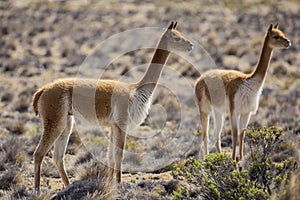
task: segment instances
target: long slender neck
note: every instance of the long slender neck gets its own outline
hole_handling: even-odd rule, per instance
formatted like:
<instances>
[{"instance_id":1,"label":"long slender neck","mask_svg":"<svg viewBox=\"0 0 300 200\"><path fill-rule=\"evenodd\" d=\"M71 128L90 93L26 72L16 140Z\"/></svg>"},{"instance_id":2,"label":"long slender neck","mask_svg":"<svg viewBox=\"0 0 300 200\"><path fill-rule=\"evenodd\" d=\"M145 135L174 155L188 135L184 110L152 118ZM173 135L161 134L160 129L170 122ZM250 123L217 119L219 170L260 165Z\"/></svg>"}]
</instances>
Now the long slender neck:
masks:
<instances>
[{"instance_id":1,"label":"long slender neck","mask_svg":"<svg viewBox=\"0 0 300 200\"><path fill-rule=\"evenodd\" d=\"M164 50L166 49L165 41L164 41L161 39L155 52L150 63L146 72L140 81L137 83L138 87L145 87L151 90L152 91L154 90L161 74L163 68L165 64L170 53L168 50Z\"/></svg>"},{"instance_id":2,"label":"long slender neck","mask_svg":"<svg viewBox=\"0 0 300 200\"><path fill-rule=\"evenodd\" d=\"M268 44L269 43L268 39L269 40L268 36L266 36L264 42L263 47L261 51L260 56L258 63L256 67L250 76L250 78L254 78L259 84L263 84L264 81L266 76L272 54L272 48L270 48Z\"/></svg>"}]
</instances>

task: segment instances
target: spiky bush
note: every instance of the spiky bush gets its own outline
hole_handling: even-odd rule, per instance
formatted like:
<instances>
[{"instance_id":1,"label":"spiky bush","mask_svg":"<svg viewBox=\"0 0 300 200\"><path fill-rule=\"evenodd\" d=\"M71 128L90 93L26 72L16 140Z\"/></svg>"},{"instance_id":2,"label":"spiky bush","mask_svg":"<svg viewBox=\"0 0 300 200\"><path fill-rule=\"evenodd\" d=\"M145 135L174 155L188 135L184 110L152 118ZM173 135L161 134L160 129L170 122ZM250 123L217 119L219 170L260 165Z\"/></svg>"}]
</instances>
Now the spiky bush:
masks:
<instances>
[{"instance_id":1,"label":"spiky bush","mask_svg":"<svg viewBox=\"0 0 300 200\"><path fill-rule=\"evenodd\" d=\"M275 127L271 127L269 128L264 128L260 130L248 129L247 132L250 142L250 155L248 161L249 164L242 169L237 165L236 161L232 160L231 157L225 154L210 154L205 157L203 161L196 160L195 158L189 158L182 166L174 165L174 168L172 172L173 177L181 182L181 186L177 190L173 191L173 199L196 199L201 197L205 199L270 199L272 191L279 192L280 188L284 189L283 185L287 185L289 181L292 172L298 168L297 162L293 158L289 158L281 163L274 163L271 157L274 150L281 140L282 130Z\"/></svg>"}]
</instances>

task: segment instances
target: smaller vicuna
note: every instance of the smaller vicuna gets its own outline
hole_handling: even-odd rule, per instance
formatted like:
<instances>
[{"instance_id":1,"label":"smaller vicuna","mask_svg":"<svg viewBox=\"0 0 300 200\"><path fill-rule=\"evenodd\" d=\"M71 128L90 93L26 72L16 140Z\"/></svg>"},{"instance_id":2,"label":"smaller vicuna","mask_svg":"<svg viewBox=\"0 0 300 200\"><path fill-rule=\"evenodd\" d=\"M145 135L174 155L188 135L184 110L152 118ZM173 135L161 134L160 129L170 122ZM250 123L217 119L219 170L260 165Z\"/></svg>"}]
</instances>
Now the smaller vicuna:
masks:
<instances>
[{"instance_id":1,"label":"smaller vicuna","mask_svg":"<svg viewBox=\"0 0 300 200\"><path fill-rule=\"evenodd\" d=\"M217 138L216 144L216 151L221 153L221 144L220 137L223 126L225 114L229 111L230 115L232 138L232 158L236 160L236 149L238 137L239 137L239 159L242 160L243 156L243 147L245 132L244 130L248 125L251 115L256 113L259 105L259 99L269 66L270 61L273 49L284 49L290 47L291 43L289 39L285 37L284 33L278 29L278 24L273 27L272 23L269 27L265 37L259 60L253 72L248 74L233 70L222 70L218 69L205 72L198 78L195 84L195 90L196 100L199 107L200 117L200 121L203 131L204 154L209 153L208 146L208 131L210 115L213 115L214 127L214 133Z\"/></svg>"},{"instance_id":2,"label":"smaller vicuna","mask_svg":"<svg viewBox=\"0 0 300 200\"><path fill-rule=\"evenodd\" d=\"M34 179L35 189L38 193L40 189L40 183L41 165L44 157L54 144L54 151L53 158L60 175L65 185L69 185L69 180L64 167L64 156L73 125L73 115L76 121L77 115L90 122L106 126L111 128L108 154L109 176L112 178L115 173L116 181L121 183L121 163L123 159L123 152L125 144L126 134L131 131L142 123L146 117L151 104L151 99L164 66L171 52L190 52L193 48L192 43L187 39L176 29L177 23L172 22L168 28L162 35L151 61L145 74L140 81L133 83L127 83L111 80L78 79L73 78L57 80L42 87L34 94L32 103L34 112L40 116L43 126L43 131L41 139L34 153Z\"/></svg>"}]
</instances>

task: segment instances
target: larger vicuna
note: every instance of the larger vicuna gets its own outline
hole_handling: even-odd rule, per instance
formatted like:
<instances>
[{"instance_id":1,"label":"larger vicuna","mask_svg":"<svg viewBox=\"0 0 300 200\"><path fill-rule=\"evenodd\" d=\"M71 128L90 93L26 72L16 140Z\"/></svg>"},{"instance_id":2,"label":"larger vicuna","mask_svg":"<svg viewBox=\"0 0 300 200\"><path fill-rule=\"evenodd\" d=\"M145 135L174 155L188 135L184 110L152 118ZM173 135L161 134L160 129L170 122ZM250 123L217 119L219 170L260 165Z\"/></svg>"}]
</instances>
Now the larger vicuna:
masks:
<instances>
[{"instance_id":1,"label":"larger vicuna","mask_svg":"<svg viewBox=\"0 0 300 200\"><path fill-rule=\"evenodd\" d=\"M259 99L265 79L273 49L277 48L280 49L290 47L291 43L289 39L286 38L283 32L278 29L278 25L274 26L271 24L265 36L265 38L258 63L253 72L249 74L245 74L241 72L232 70L211 70L204 73L199 77L195 84L195 92L200 114L200 121L203 131L203 138L205 155L208 153L208 133L209 119L211 114L213 115L214 123L214 133L217 137L216 148L217 152L221 152L221 146L220 137L223 125L225 112L229 111L231 124L232 138L232 146L233 150L231 158L236 159L236 151L237 139L239 135L239 147L240 161L243 156L243 145L245 132L242 130L247 127L251 115L256 113L257 109L258 109Z\"/></svg>"},{"instance_id":2,"label":"larger vicuna","mask_svg":"<svg viewBox=\"0 0 300 200\"><path fill-rule=\"evenodd\" d=\"M33 96L33 109L41 118L44 130L40 141L34 153L34 173L35 177L34 182L36 191L40 191L40 182L41 164L44 157L54 143L54 153L53 158L60 175L65 185L70 184L64 166L64 155L73 123L72 116L78 113L87 120L94 118L86 107L93 108L97 117L97 121L102 125L111 127L109 151L108 155L111 178L116 170L116 178L117 182L121 182L121 165L126 133L132 129L137 127L143 122L146 117L151 104L151 99L157 83L170 52L175 51L182 51L187 52L192 50L192 45L176 28L177 23L172 22L168 28L162 35L159 42L152 59L145 74L139 82L135 83L127 83L110 80L67 79L62 79L46 85L40 88ZM85 91L94 93L94 105L84 105L76 104L72 96L75 92L75 88L77 92L76 97L78 101L85 102L89 100L85 95ZM83 91L83 93L78 93L78 91Z\"/></svg>"}]
</instances>

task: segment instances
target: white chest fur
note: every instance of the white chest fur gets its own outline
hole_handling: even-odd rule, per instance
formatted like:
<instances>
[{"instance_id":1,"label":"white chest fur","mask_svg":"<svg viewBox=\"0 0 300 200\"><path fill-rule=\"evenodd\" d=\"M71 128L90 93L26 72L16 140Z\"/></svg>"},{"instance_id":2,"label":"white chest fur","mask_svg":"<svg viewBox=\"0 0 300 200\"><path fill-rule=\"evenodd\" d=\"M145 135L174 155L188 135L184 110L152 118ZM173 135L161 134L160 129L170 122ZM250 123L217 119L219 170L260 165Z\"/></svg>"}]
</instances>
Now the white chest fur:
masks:
<instances>
[{"instance_id":1,"label":"white chest fur","mask_svg":"<svg viewBox=\"0 0 300 200\"><path fill-rule=\"evenodd\" d=\"M136 128L144 121L148 114L152 101L152 92L146 89L141 88L136 90L132 93L129 103L128 112L128 119L127 130L132 130Z\"/></svg>"},{"instance_id":2,"label":"white chest fur","mask_svg":"<svg viewBox=\"0 0 300 200\"><path fill-rule=\"evenodd\" d=\"M259 98L262 92L262 85L257 83L258 82L254 79L248 79L239 87L234 97L234 112L237 114L245 114L250 113L255 114L258 108L259 102Z\"/></svg>"}]
</instances>

